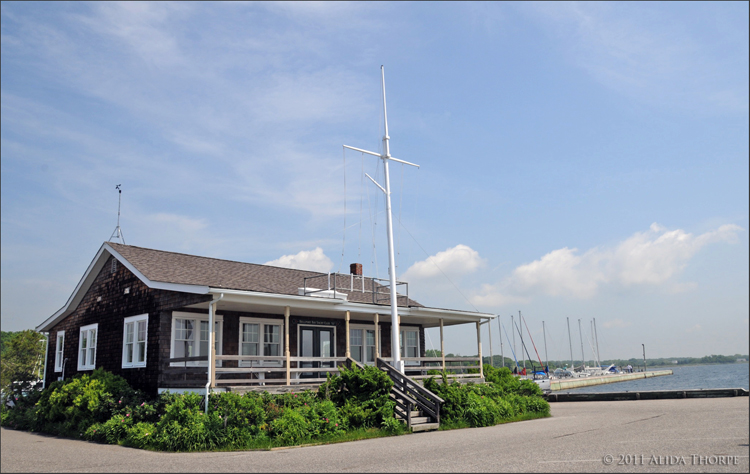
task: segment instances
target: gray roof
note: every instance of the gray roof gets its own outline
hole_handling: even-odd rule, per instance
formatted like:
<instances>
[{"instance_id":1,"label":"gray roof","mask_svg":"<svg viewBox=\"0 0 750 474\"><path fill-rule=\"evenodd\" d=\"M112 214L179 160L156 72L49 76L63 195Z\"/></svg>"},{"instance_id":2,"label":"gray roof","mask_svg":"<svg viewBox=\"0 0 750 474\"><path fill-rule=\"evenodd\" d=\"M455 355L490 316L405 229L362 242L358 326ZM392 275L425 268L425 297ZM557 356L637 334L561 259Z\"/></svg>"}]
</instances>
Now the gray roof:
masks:
<instances>
[{"instance_id":1,"label":"gray roof","mask_svg":"<svg viewBox=\"0 0 750 474\"><path fill-rule=\"evenodd\" d=\"M158 250L107 242L118 253L147 278L151 281L178 284L208 286L206 287L291 295L299 295L299 288L304 288L307 277L307 288L328 289L328 274L324 273L212 258ZM369 278L365 277L363 293L361 280L355 279L353 289L350 275L331 274L331 287L335 284L337 291L347 294L349 302L373 303L373 288L378 291L378 303L390 304L388 288L381 285ZM423 306L401 295L398 299L399 306Z\"/></svg>"}]
</instances>

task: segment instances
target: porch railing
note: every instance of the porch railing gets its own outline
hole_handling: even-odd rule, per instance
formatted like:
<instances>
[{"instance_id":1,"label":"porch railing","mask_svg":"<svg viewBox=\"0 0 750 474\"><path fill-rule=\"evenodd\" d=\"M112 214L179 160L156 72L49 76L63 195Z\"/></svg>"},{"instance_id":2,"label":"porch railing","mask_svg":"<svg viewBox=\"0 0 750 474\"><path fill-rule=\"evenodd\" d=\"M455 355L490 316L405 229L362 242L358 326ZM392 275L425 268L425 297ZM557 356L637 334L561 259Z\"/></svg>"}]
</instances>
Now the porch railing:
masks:
<instances>
[{"instance_id":1,"label":"porch railing","mask_svg":"<svg viewBox=\"0 0 750 474\"><path fill-rule=\"evenodd\" d=\"M215 355L216 362L214 382L215 386L236 385L258 385L317 384L325 382L327 373L338 374L340 365L350 365L353 361L344 357L302 357L294 356L289 358L290 365L287 369L286 356ZM421 358L401 358L405 363L405 374L411 379L420 380L435 376L427 374L429 370L445 371L448 379L464 382L478 382L484 379L479 371L480 367L478 357L446 357L444 367L442 357L423 357ZM173 384L183 381L203 385L206 381L208 356L203 356L170 358L162 367L162 372L172 377ZM225 361L237 361L237 367L226 367ZM379 358L385 363L392 364L392 358ZM315 367L302 367L303 364L315 364ZM303 374L311 374L311 377L303 377ZM195 362L203 362L197 366Z\"/></svg>"},{"instance_id":2,"label":"porch railing","mask_svg":"<svg viewBox=\"0 0 750 474\"><path fill-rule=\"evenodd\" d=\"M403 357L405 374L413 379L420 380L435 376L427 374L429 370L445 371L448 379L457 379L464 382L472 382L482 380L483 376L480 372L479 357L447 357L444 359L441 357L431 357L411 358ZM446 363L443 367L443 359Z\"/></svg>"}]
</instances>

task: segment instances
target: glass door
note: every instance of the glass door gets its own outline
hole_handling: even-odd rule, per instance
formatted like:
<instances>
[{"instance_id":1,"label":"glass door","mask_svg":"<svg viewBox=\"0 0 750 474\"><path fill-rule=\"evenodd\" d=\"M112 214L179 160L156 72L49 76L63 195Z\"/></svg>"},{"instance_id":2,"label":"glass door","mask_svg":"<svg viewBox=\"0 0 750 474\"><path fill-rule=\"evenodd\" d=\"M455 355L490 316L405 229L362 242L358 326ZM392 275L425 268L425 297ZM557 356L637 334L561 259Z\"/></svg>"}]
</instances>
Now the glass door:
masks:
<instances>
[{"instance_id":1,"label":"glass door","mask_svg":"<svg viewBox=\"0 0 750 474\"><path fill-rule=\"evenodd\" d=\"M299 352L301 357L310 358L325 358L334 357L333 350L334 332L334 328L330 327L302 327L300 331L300 345ZM307 368L334 367L334 361L308 361L300 362L300 367ZM299 378L326 378L326 372L314 372L302 372Z\"/></svg>"}]
</instances>

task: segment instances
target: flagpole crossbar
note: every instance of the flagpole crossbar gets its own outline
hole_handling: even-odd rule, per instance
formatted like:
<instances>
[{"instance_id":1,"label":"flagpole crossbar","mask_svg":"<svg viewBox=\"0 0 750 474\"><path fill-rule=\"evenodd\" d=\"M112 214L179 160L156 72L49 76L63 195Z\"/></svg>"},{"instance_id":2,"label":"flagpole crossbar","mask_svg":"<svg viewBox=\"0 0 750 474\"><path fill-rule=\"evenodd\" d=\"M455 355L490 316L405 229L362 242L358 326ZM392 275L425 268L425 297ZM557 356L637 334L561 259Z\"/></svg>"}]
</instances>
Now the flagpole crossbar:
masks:
<instances>
[{"instance_id":1,"label":"flagpole crossbar","mask_svg":"<svg viewBox=\"0 0 750 474\"><path fill-rule=\"evenodd\" d=\"M420 166L416 164L403 160L401 160L391 156L387 156L383 155L373 152L345 145L342 147L346 148L363 153L369 154L380 158L389 160L416 167L419 168ZM389 137L385 137L386 141Z\"/></svg>"}]
</instances>

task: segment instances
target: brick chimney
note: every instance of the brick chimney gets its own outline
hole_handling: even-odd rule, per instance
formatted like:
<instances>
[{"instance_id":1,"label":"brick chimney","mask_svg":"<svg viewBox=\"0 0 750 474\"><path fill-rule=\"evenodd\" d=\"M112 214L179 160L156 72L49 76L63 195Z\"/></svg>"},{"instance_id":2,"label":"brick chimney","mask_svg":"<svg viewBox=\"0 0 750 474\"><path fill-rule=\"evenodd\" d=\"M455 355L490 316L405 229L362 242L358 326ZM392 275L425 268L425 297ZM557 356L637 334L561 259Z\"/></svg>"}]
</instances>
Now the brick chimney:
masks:
<instances>
[{"instance_id":1,"label":"brick chimney","mask_svg":"<svg viewBox=\"0 0 750 474\"><path fill-rule=\"evenodd\" d=\"M362 272L363 272L362 268L362 264L358 263L354 263L350 264L350 273L354 275L362 276Z\"/></svg>"}]
</instances>

